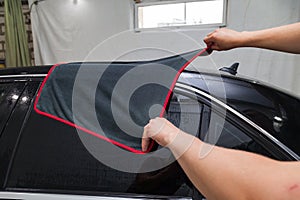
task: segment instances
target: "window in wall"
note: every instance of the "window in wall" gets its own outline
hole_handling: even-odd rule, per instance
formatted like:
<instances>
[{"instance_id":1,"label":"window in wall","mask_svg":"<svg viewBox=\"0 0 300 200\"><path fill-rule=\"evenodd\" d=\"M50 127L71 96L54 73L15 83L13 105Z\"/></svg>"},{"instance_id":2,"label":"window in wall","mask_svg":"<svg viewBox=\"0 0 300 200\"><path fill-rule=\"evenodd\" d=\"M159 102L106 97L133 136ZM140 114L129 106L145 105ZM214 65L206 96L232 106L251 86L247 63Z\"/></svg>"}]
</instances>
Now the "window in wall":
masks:
<instances>
[{"instance_id":1,"label":"window in wall","mask_svg":"<svg viewBox=\"0 0 300 200\"><path fill-rule=\"evenodd\" d=\"M200 0L196 1L186 0L175 0L173 1L166 1L138 3L135 7L135 28L138 29L154 28L167 27L190 26L196 26L194 25L203 26L221 26L225 25L226 9L226 0Z\"/></svg>"}]
</instances>

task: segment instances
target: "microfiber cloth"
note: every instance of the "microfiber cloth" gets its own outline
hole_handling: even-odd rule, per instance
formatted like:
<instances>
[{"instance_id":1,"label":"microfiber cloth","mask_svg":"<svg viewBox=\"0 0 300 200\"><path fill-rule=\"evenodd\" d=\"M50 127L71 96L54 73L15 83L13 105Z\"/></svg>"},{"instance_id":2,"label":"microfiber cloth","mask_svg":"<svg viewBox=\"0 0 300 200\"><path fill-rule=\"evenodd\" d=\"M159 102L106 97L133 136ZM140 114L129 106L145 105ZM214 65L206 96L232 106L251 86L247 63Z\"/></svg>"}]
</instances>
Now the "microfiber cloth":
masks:
<instances>
[{"instance_id":1,"label":"microfiber cloth","mask_svg":"<svg viewBox=\"0 0 300 200\"><path fill-rule=\"evenodd\" d=\"M181 72L198 56L209 53L207 49L203 49L156 60L148 61L126 62L83 62L59 64L53 66L44 80L41 86L34 104L34 108L37 113L54 119L71 126L78 128L83 131L94 136L98 139L102 139L128 151L136 153L144 153L141 149L141 140L143 132L143 127L149 122L150 118L159 116L163 117L167 108L175 84ZM152 144L147 152L152 150L153 146Z\"/></svg>"}]
</instances>

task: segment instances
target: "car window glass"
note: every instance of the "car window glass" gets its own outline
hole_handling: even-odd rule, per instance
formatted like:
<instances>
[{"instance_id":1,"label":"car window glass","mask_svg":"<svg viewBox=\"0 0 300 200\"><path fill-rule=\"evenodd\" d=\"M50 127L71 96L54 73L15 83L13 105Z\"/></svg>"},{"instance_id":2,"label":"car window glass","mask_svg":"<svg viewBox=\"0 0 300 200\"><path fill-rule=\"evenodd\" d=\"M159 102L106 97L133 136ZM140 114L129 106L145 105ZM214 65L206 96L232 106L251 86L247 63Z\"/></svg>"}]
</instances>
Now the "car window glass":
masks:
<instances>
[{"instance_id":1,"label":"car window glass","mask_svg":"<svg viewBox=\"0 0 300 200\"><path fill-rule=\"evenodd\" d=\"M189 97L175 93L172 98L169 106L166 118L176 126L178 127L182 130L193 135L198 136L199 136L200 124L201 119L203 110L203 104L199 102L199 101Z\"/></svg>"},{"instance_id":2,"label":"car window glass","mask_svg":"<svg viewBox=\"0 0 300 200\"><path fill-rule=\"evenodd\" d=\"M227 90L226 94L227 96L227 103L243 114L276 138L300 156L300 148L298 144L300 143L300 135L298 130L300 129L300 123L297 122L300 117L300 99L297 98L284 93L274 88L258 84L236 80L231 80L225 79L224 83Z\"/></svg>"},{"instance_id":3,"label":"car window glass","mask_svg":"<svg viewBox=\"0 0 300 200\"><path fill-rule=\"evenodd\" d=\"M17 139L22 128L22 124L26 121L26 115L28 110L31 105L33 98L39 85L39 82L27 82L26 86L23 90L22 94L20 95L19 99L13 109L13 111L10 116L6 123L5 127L3 130L0 141L0 162L1 160L0 169L0 183L1 187L3 186L9 165L11 159L13 154L14 148L17 142Z\"/></svg>"},{"instance_id":4,"label":"car window glass","mask_svg":"<svg viewBox=\"0 0 300 200\"><path fill-rule=\"evenodd\" d=\"M0 136L7 121L15 105L19 98L20 94L21 94L24 87L25 83L9 83L5 82L7 83L0 83Z\"/></svg>"},{"instance_id":5,"label":"car window glass","mask_svg":"<svg viewBox=\"0 0 300 200\"><path fill-rule=\"evenodd\" d=\"M8 188L35 189L42 191L52 190L67 191L75 190L80 193L81 190L85 195L88 191L110 193L127 193L159 195L176 196L186 196L197 197L193 199L202 199L202 195L197 192L180 167L176 162L163 169L154 172L146 173L129 173L118 171L107 166L96 159L86 150L78 136L78 134L74 128L52 119L39 115L32 111L21 137L9 177L7 185ZM221 130L221 134L217 141L217 145L225 147L244 150L270 156L265 150L242 131L239 127L220 115L211 111L210 107L193 98L187 97L184 95L175 94L172 98L166 116L170 121L185 131L192 134L196 135L205 141L206 133L210 121L211 131ZM211 114L214 113L219 120L211 121Z\"/></svg>"},{"instance_id":6,"label":"car window glass","mask_svg":"<svg viewBox=\"0 0 300 200\"><path fill-rule=\"evenodd\" d=\"M211 92L208 88L216 88L220 87L224 88L226 95L216 93L212 95L225 102L231 107L245 116L270 134L297 154L300 155L300 136L299 132L300 126L298 122L300 118L300 99L277 89L251 80L252 81L235 77L222 76L222 77L209 74L187 73L182 73L180 81L184 82L184 79L188 79L189 84L193 85L193 86L209 93Z\"/></svg>"},{"instance_id":7,"label":"car window glass","mask_svg":"<svg viewBox=\"0 0 300 200\"><path fill-rule=\"evenodd\" d=\"M207 111L202 114L206 117L203 117L201 135L201 139L208 143L227 148L243 150L250 152L256 153L270 157L274 158L269 152L254 140L248 136L246 132L237 125L239 123L237 120L235 124L231 122L227 115L225 117L217 112L213 111L207 106L205 106L204 110Z\"/></svg>"},{"instance_id":8,"label":"car window glass","mask_svg":"<svg viewBox=\"0 0 300 200\"><path fill-rule=\"evenodd\" d=\"M300 156L300 145L299 147L300 139L300 135L299 133L300 125L299 121L300 117L300 99L293 97L279 91L257 86L253 88L261 93L260 94L271 101L270 108L266 109L259 106L256 109L248 110L246 115L256 123L262 127L275 137L281 142L287 146L296 153Z\"/></svg>"},{"instance_id":9,"label":"car window glass","mask_svg":"<svg viewBox=\"0 0 300 200\"><path fill-rule=\"evenodd\" d=\"M175 162L164 168L153 172L145 173L131 173L123 172L110 168L93 157L83 145L75 129L60 122L37 114L32 110L26 126L24 128L9 176L7 186L8 188L31 189L36 189L40 191L55 190L59 190L60 192L76 190L79 194L81 190L85 195L89 192L112 193L129 193L153 195L180 196L188 197L195 196L201 196L192 185L182 170L177 162ZM168 118L173 120L176 123L180 117L184 122L183 126L188 127L188 122L195 123L194 116L202 116L194 110L201 112L201 105L195 101L191 101L183 97L173 97L169 107ZM181 114L178 107L181 103L185 108L183 113ZM88 133L85 137L93 137ZM100 145L105 141L99 140ZM198 109L194 108L196 105Z\"/></svg>"}]
</instances>

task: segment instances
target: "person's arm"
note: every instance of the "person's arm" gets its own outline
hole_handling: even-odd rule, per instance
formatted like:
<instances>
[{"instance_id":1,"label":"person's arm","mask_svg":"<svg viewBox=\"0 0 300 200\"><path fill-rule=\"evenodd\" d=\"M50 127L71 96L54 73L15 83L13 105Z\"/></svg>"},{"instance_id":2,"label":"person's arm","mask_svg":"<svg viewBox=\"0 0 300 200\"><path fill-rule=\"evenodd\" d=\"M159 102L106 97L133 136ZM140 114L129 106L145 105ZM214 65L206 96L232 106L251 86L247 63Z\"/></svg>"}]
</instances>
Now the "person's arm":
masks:
<instances>
[{"instance_id":1,"label":"person's arm","mask_svg":"<svg viewBox=\"0 0 300 200\"><path fill-rule=\"evenodd\" d=\"M237 150L232 150L214 146L205 143L189 134L182 132L165 119L161 118L155 118L148 123L144 129L144 137L142 141L142 148L146 150L149 143L149 138L153 139L163 146L167 146L170 149L189 178L198 190L209 200L213 199L248 200L254 199L257 200L267 200L286 199L291 200L296 199L300 199L300 164L297 162L280 162L255 154Z\"/></svg>"},{"instance_id":2,"label":"person's arm","mask_svg":"<svg viewBox=\"0 0 300 200\"><path fill-rule=\"evenodd\" d=\"M204 39L204 42L214 50L227 50L240 47L253 47L262 48L280 51L299 54L300 52L300 23L295 23L287 25L273 28L256 31L249 31L239 32L229 29L224 28L218 29L213 32L208 34Z\"/></svg>"}]
</instances>

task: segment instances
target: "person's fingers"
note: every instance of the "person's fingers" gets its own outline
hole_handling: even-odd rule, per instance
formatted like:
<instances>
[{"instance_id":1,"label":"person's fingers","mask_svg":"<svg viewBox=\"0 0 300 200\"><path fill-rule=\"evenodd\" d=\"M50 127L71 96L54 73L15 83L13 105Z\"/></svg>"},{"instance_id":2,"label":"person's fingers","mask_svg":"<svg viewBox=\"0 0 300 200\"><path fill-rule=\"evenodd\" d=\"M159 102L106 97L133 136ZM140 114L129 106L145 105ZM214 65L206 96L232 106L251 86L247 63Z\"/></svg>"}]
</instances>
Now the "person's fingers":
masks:
<instances>
[{"instance_id":1,"label":"person's fingers","mask_svg":"<svg viewBox=\"0 0 300 200\"><path fill-rule=\"evenodd\" d=\"M151 137L155 136L161 132L165 126L166 124L166 120L165 122L164 118L156 117L154 121L153 119L153 126L155 127L155 131L152 133Z\"/></svg>"},{"instance_id":2,"label":"person's fingers","mask_svg":"<svg viewBox=\"0 0 300 200\"><path fill-rule=\"evenodd\" d=\"M208 48L213 50L215 49L212 49L212 45L213 47L215 44L215 38L212 36L208 37L205 37L203 40L207 46L207 48Z\"/></svg>"},{"instance_id":3,"label":"person's fingers","mask_svg":"<svg viewBox=\"0 0 300 200\"><path fill-rule=\"evenodd\" d=\"M217 44L213 43L210 47L210 49L219 51L220 49L220 48Z\"/></svg>"},{"instance_id":4,"label":"person's fingers","mask_svg":"<svg viewBox=\"0 0 300 200\"><path fill-rule=\"evenodd\" d=\"M142 138L142 145L141 143L142 147L142 151L145 152L148 150L151 139L149 138Z\"/></svg>"},{"instance_id":5,"label":"person's fingers","mask_svg":"<svg viewBox=\"0 0 300 200\"><path fill-rule=\"evenodd\" d=\"M202 40L207 44L213 41L211 36L207 36Z\"/></svg>"},{"instance_id":6,"label":"person's fingers","mask_svg":"<svg viewBox=\"0 0 300 200\"><path fill-rule=\"evenodd\" d=\"M166 124L166 122L164 119L160 118L156 117L158 118L152 119L150 120L148 124L144 127L144 130L142 140L142 151L147 151L151 142L152 139L156 140L159 143L157 140L161 139L160 138L156 136L162 131Z\"/></svg>"},{"instance_id":7,"label":"person's fingers","mask_svg":"<svg viewBox=\"0 0 300 200\"><path fill-rule=\"evenodd\" d=\"M143 133L141 147L142 145L142 151L145 151L143 152L147 151L150 143L150 138L148 136L149 124L148 124L144 127L144 131Z\"/></svg>"},{"instance_id":8,"label":"person's fingers","mask_svg":"<svg viewBox=\"0 0 300 200\"><path fill-rule=\"evenodd\" d=\"M211 50L215 50L211 48L213 47L212 46L215 44L207 39L202 40L204 41L207 47L207 49Z\"/></svg>"},{"instance_id":9,"label":"person's fingers","mask_svg":"<svg viewBox=\"0 0 300 200\"><path fill-rule=\"evenodd\" d=\"M217 31L215 30L213 31L209 33L208 33L206 37L210 37L212 35Z\"/></svg>"},{"instance_id":10,"label":"person's fingers","mask_svg":"<svg viewBox=\"0 0 300 200\"><path fill-rule=\"evenodd\" d=\"M215 44L213 42L209 42L207 43L206 44L208 49L213 49L211 47Z\"/></svg>"},{"instance_id":11,"label":"person's fingers","mask_svg":"<svg viewBox=\"0 0 300 200\"><path fill-rule=\"evenodd\" d=\"M218 43L217 44L213 38L205 38L204 41L206 43L207 47L208 48L212 50L220 50Z\"/></svg>"}]
</instances>

